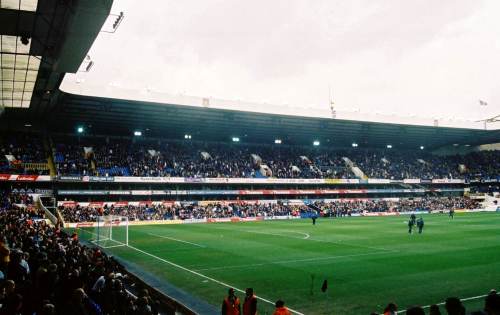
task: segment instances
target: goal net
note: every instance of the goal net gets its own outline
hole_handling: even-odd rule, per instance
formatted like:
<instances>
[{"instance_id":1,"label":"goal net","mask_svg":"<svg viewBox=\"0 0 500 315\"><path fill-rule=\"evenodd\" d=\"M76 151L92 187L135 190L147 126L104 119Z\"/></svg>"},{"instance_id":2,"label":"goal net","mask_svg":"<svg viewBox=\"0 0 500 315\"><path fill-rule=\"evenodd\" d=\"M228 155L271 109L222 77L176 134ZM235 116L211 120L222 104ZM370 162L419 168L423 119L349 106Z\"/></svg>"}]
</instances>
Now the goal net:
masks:
<instances>
[{"instance_id":1,"label":"goal net","mask_svg":"<svg viewBox=\"0 0 500 315\"><path fill-rule=\"evenodd\" d=\"M128 218L124 216L119 216L110 215L106 216L101 216L97 217L96 225L95 230L95 239L93 242L97 245L103 248L108 248L128 245Z\"/></svg>"}]
</instances>

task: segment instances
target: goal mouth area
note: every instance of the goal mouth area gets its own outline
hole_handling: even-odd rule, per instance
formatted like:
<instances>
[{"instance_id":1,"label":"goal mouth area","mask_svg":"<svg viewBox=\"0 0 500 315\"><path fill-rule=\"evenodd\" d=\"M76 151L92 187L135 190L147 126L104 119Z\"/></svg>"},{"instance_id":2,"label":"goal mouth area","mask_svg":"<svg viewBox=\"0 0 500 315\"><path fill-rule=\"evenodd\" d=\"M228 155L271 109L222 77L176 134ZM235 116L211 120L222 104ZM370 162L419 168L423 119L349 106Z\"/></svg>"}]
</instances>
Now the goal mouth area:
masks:
<instances>
[{"instance_id":1,"label":"goal mouth area","mask_svg":"<svg viewBox=\"0 0 500 315\"><path fill-rule=\"evenodd\" d=\"M101 248L105 249L119 247L128 246L128 244L118 241L111 239L94 239L89 242Z\"/></svg>"},{"instance_id":2,"label":"goal mouth area","mask_svg":"<svg viewBox=\"0 0 500 315\"><path fill-rule=\"evenodd\" d=\"M90 240L91 243L104 249L109 248L124 246L128 246L128 241L129 235L128 230L129 226L128 217L122 216L108 215L110 216L100 216L96 218L96 220L93 231L87 231L93 235L92 240Z\"/></svg>"}]
</instances>

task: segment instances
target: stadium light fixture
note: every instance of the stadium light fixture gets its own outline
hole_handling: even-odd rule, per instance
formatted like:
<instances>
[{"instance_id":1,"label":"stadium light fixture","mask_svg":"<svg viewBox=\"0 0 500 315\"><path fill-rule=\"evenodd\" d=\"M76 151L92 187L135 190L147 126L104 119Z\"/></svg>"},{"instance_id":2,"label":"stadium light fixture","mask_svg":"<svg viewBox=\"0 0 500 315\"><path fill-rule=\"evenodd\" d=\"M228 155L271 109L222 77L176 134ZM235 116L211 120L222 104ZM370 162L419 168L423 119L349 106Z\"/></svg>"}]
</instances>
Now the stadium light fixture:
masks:
<instances>
[{"instance_id":1,"label":"stadium light fixture","mask_svg":"<svg viewBox=\"0 0 500 315\"><path fill-rule=\"evenodd\" d=\"M239 142L240 141L239 137L232 137L232 141L235 142Z\"/></svg>"},{"instance_id":2,"label":"stadium light fixture","mask_svg":"<svg viewBox=\"0 0 500 315\"><path fill-rule=\"evenodd\" d=\"M77 132L81 134L82 133L84 132L84 128L80 126L81 127L77 127Z\"/></svg>"},{"instance_id":3,"label":"stadium light fixture","mask_svg":"<svg viewBox=\"0 0 500 315\"><path fill-rule=\"evenodd\" d=\"M23 126L28 127L32 127L32 124L28 123L27 123Z\"/></svg>"},{"instance_id":4,"label":"stadium light fixture","mask_svg":"<svg viewBox=\"0 0 500 315\"><path fill-rule=\"evenodd\" d=\"M316 140L314 141L313 142L314 147L315 146L319 146L320 145L320 141Z\"/></svg>"},{"instance_id":5,"label":"stadium light fixture","mask_svg":"<svg viewBox=\"0 0 500 315\"><path fill-rule=\"evenodd\" d=\"M134 131L134 136L142 136L142 132L140 131Z\"/></svg>"},{"instance_id":6,"label":"stadium light fixture","mask_svg":"<svg viewBox=\"0 0 500 315\"><path fill-rule=\"evenodd\" d=\"M358 144L356 143L352 143L352 147L358 147Z\"/></svg>"},{"instance_id":7,"label":"stadium light fixture","mask_svg":"<svg viewBox=\"0 0 500 315\"><path fill-rule=\"evenodd\" d=\"M392 147L391 143L390 145L389 143L387 146L388 149L391 149Z\"/></svg>"},{"instance_id":8,"label":"stadium light fixture","mask_svg":"<svg viewBox=\"0 0 500 315\"><path fill-rule=\"evenodd\" d=\"M280 139L275 139L274 143L277 144L281 144L282 142L282 140Z\"/></svg>"},{"instance_id":9,"label":"stadium light fixture","mask_svg":"<svg viewBox=\"0 0 500 315\"><path fill-rule=\"evenodd\" d=\"M470 144L466 144L463 146L470 147Z\"/></svg>"},{"instance_id":10,"label":"stadium light fixture","mask_svg":"<svg viewBox=\"0 0 500 315\"><path fill-rule=\"evenodd\" d=\"M184 137L184 139L190 139L193 137L189 134L185 134Z\"/></svg>"},{"instance_id":11,"label":"stadium light fixture","mask_svg":"<svg viewBox=\"0 0 500 315\"><path fill-rule=\"evenodd\" d=\"M423 150L424 150L424 146L420 146L420 149Z\"/></svg>"}]
</instances>

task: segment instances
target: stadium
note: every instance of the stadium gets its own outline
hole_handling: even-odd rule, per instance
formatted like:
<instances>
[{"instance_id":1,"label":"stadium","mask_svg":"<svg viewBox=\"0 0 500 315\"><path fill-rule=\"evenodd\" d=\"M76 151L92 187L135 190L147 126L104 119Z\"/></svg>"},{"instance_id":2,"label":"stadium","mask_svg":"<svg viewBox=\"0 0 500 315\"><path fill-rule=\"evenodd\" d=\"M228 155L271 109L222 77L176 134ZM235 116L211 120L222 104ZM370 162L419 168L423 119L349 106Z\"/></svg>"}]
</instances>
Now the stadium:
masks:
<instances>
[{"instance_id":1,"label":"stadium","mask_svg":"<svg viewBox=\"0 0 500 315\"><path fill-rule=\"evenodd\" d=\"M249 100L242 88L243 102L229 93L216 98L195 89L188 93L148 86L134 87L131 82L142 82L148 76L164 85L156 71L174 81L197 81L216 92L219 84L229 90L246 85L244 77L236 74L245 62L235 56L228 81L209 80L201 60L179 70L187 78L175 76L189 33L186 25L201 23L192 35L201 44L201 56L216 59L206 43L219 38L215 54L244 55L247 49L257 56L256 48L225 47L231 32L228 28L210 35L203 16L237 24L262 19L248 28L270 27L266 17L279 24L288 4L254 15L251 5L241 3L230 9L220 2L215 13L202 4L203 14L186 4L156 3L157 7L124 1L0 0L0 314L81 315L304 314L500 314L500 174L500 144L498 83L486 87L480 75L450 74L441 78L439 89L459 90L452 78L475 81L480 88L463 88L464 93L479 93L465 115L472 119L454 118L467 108L447 104L441 117L433 117L409 100L405 110L414 110L417 115L395 115L381 106L377 113L354 109L353 95L342 96L342 88L324 88L325 101L316 106L286 105ZM300 23L294 25L291 17L283 25L307 44L316 47L301 32L331 8L318 7L318 16L309 16L309 5L297 0ZM479 16L491 30L488 17L469 8L443 9L436 3L436 20L443 21L447 12L477 12L467 18L473 25ZM174 30L186 36L175 47L153 46L151 36L175 37ZM301 104L300 90L285 84L261 97L281 94ZM256 69L256 87L281 69L251 64ZM281 55L272 62L287 70L299 61ZM470 58L484 61L484 71L494 73L497 69L482 52ZM346 56L331 54L351 71L357 68ZM396 96L382 93L365 97L389 102ZM274 37L286 47L287 39L264 30L257 35ZM417 88L417 95L431 99L436 91ZM356 29L356 22L335 24L339 30ZM458 38L455 19L444 32ZM139 50L138 46L158 55L163 64ZM329 60L317 55L314 59L328 69ZM184 18L180 20L162 18L166 11ZM494 52L498 52L498 39L489 39ZM393 72L378 73L376 79L382 81ZM360 48L345 41L350 53ZM359 94L369 94L374 90L360 88ZM486 5L478 10L495 12ZM154 23L166 23L158 31ZM247 12L239 17L234 9ZM294 72L287 83L297 80ZM339 4L339 14L347 16ZM392 62L401 57L391 55Z\"/></svg>"}]
</instances>

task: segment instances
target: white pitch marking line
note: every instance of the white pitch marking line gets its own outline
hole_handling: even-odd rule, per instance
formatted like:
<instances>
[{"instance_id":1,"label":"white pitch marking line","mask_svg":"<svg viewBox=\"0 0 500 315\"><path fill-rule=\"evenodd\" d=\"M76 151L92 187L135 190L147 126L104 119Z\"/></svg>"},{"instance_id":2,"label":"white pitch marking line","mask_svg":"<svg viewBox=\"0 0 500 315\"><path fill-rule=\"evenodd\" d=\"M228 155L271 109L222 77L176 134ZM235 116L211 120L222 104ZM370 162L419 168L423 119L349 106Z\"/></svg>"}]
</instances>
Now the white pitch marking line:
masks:
<instances>
[{"instance_id":1,"label":"white pitch marking line","mask_svg":"<svg viewBox=\"0 0 500 315\"><path fill-rule=\"evenodd\" d=\"M289 238L300 239L307 239L311 236L308 233L298 232L297 231L281 230L282 232L289 233L293 233L302 235L305 236L301 238L297 237L294 237L282 234L266 232L261 231L247 230L242 230L242 231L250 233L263 234L267 235L280 236Z\"/></svg>"},{"instance_id":2,"label":"white pitch marking line","mask_svg":"<svg viewBox=\"0 0 500 315\"><path fill-rule=\"evenodd\" d=\"M489 294L484 294L486 295L483 295L471 297L460 299L460 301L465 301L474 300L487 297L488 295ZM407 311L405 310L401 310L403 311L397 311L396 314L401 314ZM426 305L421 307L425 309L430 308L431 305ZM447 302L442 302L440 303L436 303L436 305L441 306L439 305L443 305Z\"/></svg>"},{"instance_id":3,"label":"white pitch marking line","mask_svg":"<svg viewBox=\"0 0 500 315\"><path fill-rule=\"evenodd\" d=\"M189 269L177 264L142 250L128 244L128 247L139 252L151 257L180 269L196 275L226 287L230 288L234 288L237 292L245 293L245 291L241 289L235 287L229 284L215 279L202 274L193 270ZM275 305L275 303L267 299L257 296L256 297L260 300L269 304ZM295 314L300 315L306 315L298 311L292 309L288 307L289 311Z\"/></svg>"},{"instance_id":4,"label":"white pitch marking line","mask_svg":"<svg viewBox=\"0 0 500 315\"><path fill-rule=\"evenodd\" d=\"M194 243L187 241L182 240L171 237L161 235L150 233L147 234L153 236L167 239L171 240L188 244L199 247L204 248L207 246Z\"/></svg>"},{"instance_id":5,"label":"white pitch marking line","mask_svg":"<svg viewBox=\"0 0 500 315\"><path fill-rule=\"evenodd\" d=\"M311 241L327 243L352 247L362 248L388 252L398 252L398 250L394 250L390 249L376 247L361 245L351 244L339 242L324 240L308 238L311 236L309 234L300 232L292 231L288 231L282 230L285 232L291 232L306 235L306 237L302 238L290 236L282 234L272 233L259 231L247 230L239 230L250 233L270 235L283 237L288 238L297 239L301 239ZM233 231L235 230L229 229L224 229L222 230L228 230Z\"/></svg>"},{"instance_id":6,"label":"white pitch marking line","mask_svg":"<svg viewBox=\"0 0 500 315\"><path fill-rule=\"evenodd\" d=\"M196 271L201 271L222 270L231 269L235 268L256 267L277 264L277 265L291 263L303 262L314 261L329 260L333 260L342 258L346 258L363 256L367 256L381 254L387 254L383 251L378 251L380 252L376 252L359 254L343 255L335 256L319 257L302 259L292 260L275 261L255 264L237 265L228 266L214 267L208 268L196 269Z\"/></svg>"}]
</instances>

